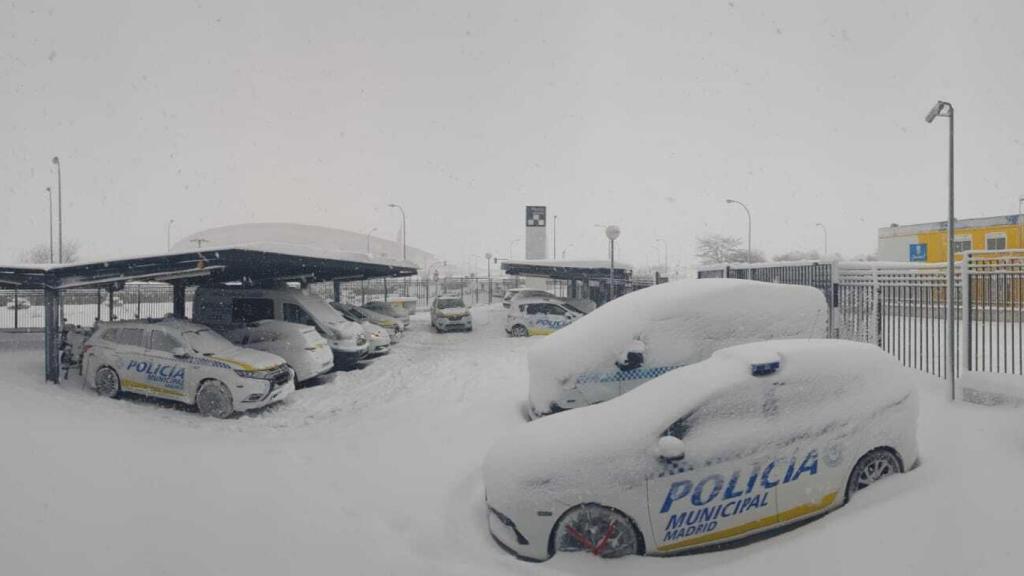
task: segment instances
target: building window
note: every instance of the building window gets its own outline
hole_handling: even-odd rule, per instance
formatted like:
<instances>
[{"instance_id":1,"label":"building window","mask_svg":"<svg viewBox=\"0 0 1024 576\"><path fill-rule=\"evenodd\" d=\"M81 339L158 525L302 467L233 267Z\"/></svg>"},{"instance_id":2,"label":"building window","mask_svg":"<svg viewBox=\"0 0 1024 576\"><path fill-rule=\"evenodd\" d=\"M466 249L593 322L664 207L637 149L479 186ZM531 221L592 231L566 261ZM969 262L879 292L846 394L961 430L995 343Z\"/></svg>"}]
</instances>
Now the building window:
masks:
<instances>
[{"instance_id":1,"label":"building window","mask_svg":"<svg viewBox=\"0 0 1024 576\"><path fill-rule=\"evenodd\" d=\"M972 240L970 236L956 236L953 243L954 252L959 253L971 250L972 248Z\"/></svg>"},{"instance_id":2,"label":"building window","mask_svg":"<svg viewBox=\"0 0 1024 576\"><path fill-rule=\"evenodd\" d=\"M1006 233L992 233L986 234L986 250L1003 250L1007 249L1007 238Z\"/></svg>"}]
</instances>

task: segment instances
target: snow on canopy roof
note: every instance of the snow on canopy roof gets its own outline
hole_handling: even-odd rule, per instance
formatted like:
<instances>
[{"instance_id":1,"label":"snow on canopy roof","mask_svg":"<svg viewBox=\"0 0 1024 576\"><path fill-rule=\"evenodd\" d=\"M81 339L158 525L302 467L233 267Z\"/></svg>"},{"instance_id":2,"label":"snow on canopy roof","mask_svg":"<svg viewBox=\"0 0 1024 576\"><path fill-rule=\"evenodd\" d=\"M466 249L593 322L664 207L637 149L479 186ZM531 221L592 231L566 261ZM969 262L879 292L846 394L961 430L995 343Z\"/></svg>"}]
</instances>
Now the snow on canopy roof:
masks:
<instances>
[{"instance_id":1,"label":"snow on canopy roof","mask_svg":"<svg viewBox=\"0 0 1024 576\"><path fill-rule=\"evenodd\" d=\"M341 259L358 262L398 266L421 267L434 258L431 254L413 247L406 247L408 262L397 258L402 252L401 244L378 238L371 238L371 249L397 257L374 256L367 253L367 235L328 227L289 223L254 223L224 226L201 231L180 240L172 247L173 251L186 253L231 248L282 253L308 257Z\"/></svg>"},{"instance_id":2,"label":"snow on canopy roof","mask_svg":"<svg viewBox=\"0 0 1024 576\"><path fill-rule=\"evenodd\" d=\"M607 270L609 267L609 261L596 259L592 260L569 260L547 259L540 259L536 260L509 260L504 262L503 266L507 265L521 267L541 267L575 269L603 269ZM622 262L616 262L615 270L632 270L632 265Z\"/></svg>"}]
</instances>

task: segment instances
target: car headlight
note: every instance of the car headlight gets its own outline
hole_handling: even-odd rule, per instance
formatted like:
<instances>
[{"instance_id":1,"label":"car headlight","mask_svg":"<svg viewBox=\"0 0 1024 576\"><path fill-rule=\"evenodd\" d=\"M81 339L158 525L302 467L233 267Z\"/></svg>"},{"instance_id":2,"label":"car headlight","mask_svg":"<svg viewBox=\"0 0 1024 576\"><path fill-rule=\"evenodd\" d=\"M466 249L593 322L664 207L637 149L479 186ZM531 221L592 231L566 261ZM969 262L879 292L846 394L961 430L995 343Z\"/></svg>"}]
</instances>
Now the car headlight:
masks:
<instances>
[{"instance_id":1,"label":"car headlight","mask_svg":"<svg viewBox=\"0 0 1024 576\"><path fill-rule=\"evenodd\" d=\"M233 371L239 376L244 378L268 380L271 379L273 373L277 371L277 369L256 370L244 370L238 369Z\"/></svg>"},{"instance_id":2,"label":"car headlight","mask_svg":"<svg viewBox=\"0 0 1024 576\"><path fill-rule=\"evenodd\" d=\"M366 337L364 334L360 334L357 338L356 340L356 344L360 346L366 344Z\"/></svg>"}]
</instances>

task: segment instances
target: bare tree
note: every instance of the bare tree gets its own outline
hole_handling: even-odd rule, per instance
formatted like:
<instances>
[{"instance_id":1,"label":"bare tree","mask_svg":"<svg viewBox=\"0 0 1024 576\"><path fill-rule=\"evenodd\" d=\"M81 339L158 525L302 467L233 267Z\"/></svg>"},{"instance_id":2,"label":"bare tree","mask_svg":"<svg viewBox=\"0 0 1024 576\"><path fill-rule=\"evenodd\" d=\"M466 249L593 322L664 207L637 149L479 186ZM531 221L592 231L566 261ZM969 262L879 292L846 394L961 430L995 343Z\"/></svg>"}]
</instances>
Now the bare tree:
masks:
<instances>
[{"instance_id":1,"label":"bare tree","mask_svg":"<svg viewBox=\"0 0 1024 576\"><path fill-rule=\"evenodd\" d=\"M775 256L772 260L779 262L807 261L820 260L822 259L820 253L815 250L809 250L803 251L799 250L796 250Z\"/></svg>"},{"instance_id":2,"label":"bare tree","mask_svg":"<svg viewBox=\"0 0 1024 576\"><path fill-rule=\"evenodd\" d=\"M696 255L701 264L742 263L747 262L748 256L746 248L743 242L740 238L711 233L698 237ZM752 250L751 255L751 262L762 262L766 260L764 255L760 250Z\"/></svg>"},{"instance_id":3,"label":"bare tree","mask_svg":"<svg viewBox=\"0 0 1024 576\"><path fill-rule=\"evenodd\" d=\"M25 263L36 264L45 264L50 263L50 248L48 244L42 243L32 247L21 255L21 261ZM64 263L73 263L78 261L79 257L80 245L76 240L69 240L64 242L63 251L63 255ZM55 250L54 259L55 264L57 256Z\"/></svg>"}]
</instances>

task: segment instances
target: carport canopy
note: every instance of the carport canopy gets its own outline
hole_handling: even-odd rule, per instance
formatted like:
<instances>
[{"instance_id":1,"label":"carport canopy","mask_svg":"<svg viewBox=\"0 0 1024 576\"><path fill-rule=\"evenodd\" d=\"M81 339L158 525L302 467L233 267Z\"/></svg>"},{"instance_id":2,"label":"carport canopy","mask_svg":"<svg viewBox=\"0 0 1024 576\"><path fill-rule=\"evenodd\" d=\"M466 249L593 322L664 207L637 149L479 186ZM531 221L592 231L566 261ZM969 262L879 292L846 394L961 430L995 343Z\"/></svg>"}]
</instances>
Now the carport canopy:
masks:
<instances>
[{"instance_id":1,"label":"carport canopy","mask_svg":"<svg viewBox=\"0 0 1024 576\"><path fill-rule=\"evenodd\" d=\"M609 262L605 260L509 260L501 263L501 268L507 275L537 277L562 280L607 280L611 275L611 267ZM614 271L616 280L625 280L632 276L632 267L623 263L616 263Z\"/></svg>"},{"instance_id":2,"label":"carport canopy","mask_svg":"<svg viewBox=\"0 0 1024 576\"><path fill-rule=\"evenodd\" d=\"M211 283L238 283L252 285L291 281L301 282L344 281L374 278L411 276L417 274L417 266L408 262L372 257L366 254L340 251L316 246L268 242L258 242L157 255L60 265L16 266L0 266L0 286L24 289L44 289L45 361L46 379L55 382L59 380L59 354L61 326L60 309L60 294L65 289L84 287L106 287L112 290L121 288L127 282L168 282L174 287L174 315L184 317L186 286Z\"/></svg>"}]
</instances>

